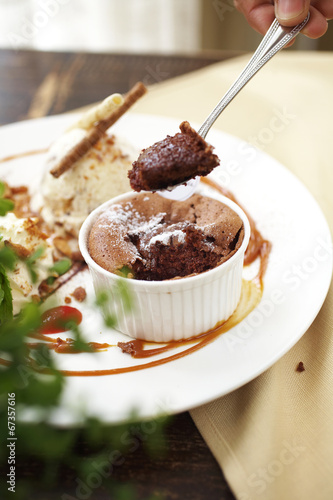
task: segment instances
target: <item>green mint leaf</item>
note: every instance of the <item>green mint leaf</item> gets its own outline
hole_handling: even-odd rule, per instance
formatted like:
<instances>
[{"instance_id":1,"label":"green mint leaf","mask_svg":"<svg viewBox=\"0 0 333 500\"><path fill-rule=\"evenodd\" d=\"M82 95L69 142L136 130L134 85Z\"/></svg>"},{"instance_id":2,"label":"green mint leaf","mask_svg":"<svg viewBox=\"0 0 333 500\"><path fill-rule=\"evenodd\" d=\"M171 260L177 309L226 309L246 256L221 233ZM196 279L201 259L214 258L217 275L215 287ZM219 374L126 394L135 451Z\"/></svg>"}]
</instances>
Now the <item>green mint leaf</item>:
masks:
<instances>
[{"instance_id":1,"label":"green mint leaf","mask_svg":"<svg viewBox=\"0 0 333 500\"><path fill-rule=\"evenodd\" d=\"M39 247L34 253L29 256L26 260L27 263L31 264L35 264L36 260L38 260L43 254L45 250L43 247Z\"/></svg>"},{"instance_id":2,"label":"green mint leaf","mask_svg":"<svg viewBox=\"0 0 333 500\"><path fill-rule=\"evenodd\" d=\"M117 324L117 320L115 316L111 315L106 315L104 319L104 323L107 327L111 328L115 328Z\"/></svg>"},{"instance_id":3,"label":"green mint leaf","mask_svg":"<svg viewBox=\"0 0 333 500\"><path fill-rule=\"evenodd\" d=\"M3 216L7 214L7 212L9 212L13 210L15 205L14 204L13 200L1 198L0 201L0 216Z\"/></svg>"},{"instance_id":4,"label":"green mint leaf","mask_svg":"<svg viewBox=\"0 0 333 500\"><path fill-rule=\"evenodd\" d=\"M52 274L52 272L57 274L60 276L64 274L70 269L72 265L72 261L70 259L66 259L66 258L56 262L49 270Z\"/></svg>"},{"instance_id":5,"label":"green mint leaf","mask_svg":"<svg viewBox=\"0 0 333 500\"><path fill-rule=\"evenodd\" d=\"M4 182L0 181L0 198L2 198L5 192L5 190L6 186L5 186Z\"/></svg>"},{"instance_id":6,"label":"green mint leaf","mask_svg":"<svg viewBox=\"0 0 333 500\"><path fill-rule=\"evenodd\" d=\"M102 307L110 300L112 300L112 297L109 291L103 290L99 291L98 291L96 295L96 304L98 307Z\"/></svg>"},{"instance_id":7,"label":"green mint leaf","mask_svg":"<svg viewBox=\"0 0 333 500\"><path fill-rule=\"evenodd\" d=\"M116 274L117 274L122 277L131 279L134 277L134 273L132 269L127 266L123 266L122 268L118 269Z\"/></svg>"},{"instance_id":8,"label":"green mint leaf","mask_svg":"<svg viewBox=\"0 0 333 500\"><path fill-rule=\"evenodd\" d=\"M38 276L36 271L35 268L36 261L42 256L45 250L43 247L39 247L35 252L26 259L25 258L25 263L31 279L33 283L36 283Z\"/></svg>"},{"instance_id":9,"label":"green mint leaf","mask_svg":"<svg viewBox=\"0 0 333 500\"><path fill-rule=\"evenodd\" d=\"M34 268L34 264L32 264L28 262L26 262L26 266L30 276L32 283L36 283L38 278L38 276Z\"/></svg>"},{"instance_id":10,"label":"green mint leaf","mask_svg":"<svg viewBox=\"0 0 333 500\"><path fill-rule=\"evenodd\" d=\"M132 308L133 300L132 296L131 291L127 283L123 281L118 281L116 287L116 293L121 299L125 312L129 312Z\"/></svg>"},{"instance_id":11,"label":"green mint leaf","mask_svg":"<svg viewBox=\"0 0 333 500\"><path fill-rule=\"evenodd\" d=\"M10 270L14 270L15 265L17 261L17 256L15 252L11 249L5 246L5 247L1 248L0 253L0 264L1 264L6 268Z\"/></svg>"},{"instance_id":12,"label":"green mint leaf","mask_svg":"<svg viewBox=\"0 0 333 500\"><path fill-rule=\"evenodd\" d=\"M9 281L4 267L0 263L0 291L1 289L0 298L0 325L4 324L8 320L12 319L13 315L13 305L11 289Z\"/></svg>"}]
</instances>

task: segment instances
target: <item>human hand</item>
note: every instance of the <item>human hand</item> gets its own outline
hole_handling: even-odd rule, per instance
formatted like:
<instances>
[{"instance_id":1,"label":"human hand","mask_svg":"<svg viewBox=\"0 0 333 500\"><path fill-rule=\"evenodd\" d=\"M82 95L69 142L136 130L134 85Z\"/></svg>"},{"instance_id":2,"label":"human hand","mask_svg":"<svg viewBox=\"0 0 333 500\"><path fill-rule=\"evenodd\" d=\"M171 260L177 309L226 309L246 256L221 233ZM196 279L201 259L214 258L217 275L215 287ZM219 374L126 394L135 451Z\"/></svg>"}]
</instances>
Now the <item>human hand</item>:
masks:
<instances>
[{"instance_id":1,"label":"human hand","mask_svg":"<svg viewBox=\"0 0 333 500\"><path fill-rule=\"evenodd\" d=\"M264 35L276 16L281 25L286 26L295 26L304 20L310 9L310 20L302 31L302 33L311 38L318 38L325 34L328 26L327 20L333 18L333 0L277 0L273 1L265 0L234 0L235 6L246 18L248 22L254 29Z\"/></svg>"}]
</instances>

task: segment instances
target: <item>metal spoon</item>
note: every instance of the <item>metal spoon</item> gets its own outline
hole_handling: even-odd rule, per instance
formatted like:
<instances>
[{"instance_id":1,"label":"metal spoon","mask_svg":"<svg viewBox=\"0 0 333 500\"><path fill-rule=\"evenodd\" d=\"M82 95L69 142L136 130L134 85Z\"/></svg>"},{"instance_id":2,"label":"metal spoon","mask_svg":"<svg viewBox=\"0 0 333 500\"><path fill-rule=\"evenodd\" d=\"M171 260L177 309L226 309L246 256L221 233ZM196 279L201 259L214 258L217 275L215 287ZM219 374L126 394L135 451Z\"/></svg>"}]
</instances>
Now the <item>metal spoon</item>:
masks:
<instances>
[{"instance_id":1,"label":"metal spoon","mask_svg":"<svg viewBox=\"0 0 333 500\"><path fill-rule=\"evenodd\" d=\"M284 27L275 19L252 57L242 72L209 115L197 133L205 139L207 134L211 127L222 112L238 93L261 68L278 52L297 36L297 35L306 25L310 17L310 12L303 22L294 27ZM199 177L186 182L186 184L180 184L170 190L157 191L163 196L172 199L183 201L192 195L199 181Z\"/></svg>"}]
</instances>

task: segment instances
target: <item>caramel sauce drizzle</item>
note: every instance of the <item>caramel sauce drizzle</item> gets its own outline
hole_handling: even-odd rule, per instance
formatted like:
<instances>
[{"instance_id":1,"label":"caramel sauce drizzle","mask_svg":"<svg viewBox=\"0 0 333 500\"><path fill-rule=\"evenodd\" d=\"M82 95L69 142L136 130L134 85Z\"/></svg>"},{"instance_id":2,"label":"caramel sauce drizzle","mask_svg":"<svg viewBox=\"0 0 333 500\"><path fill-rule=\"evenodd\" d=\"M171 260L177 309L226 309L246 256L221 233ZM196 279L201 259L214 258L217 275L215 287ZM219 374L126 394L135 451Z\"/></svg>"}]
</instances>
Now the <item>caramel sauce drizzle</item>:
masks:
<instances>
[{"instance_id":1,"label":"caramel sauce drizzle","mask_svg":"<svg viewBox=\"0 0 333 500\"><path fill-rule=\"evenodd\" d=\"M250 281L243 280L241 296L239 303L235 311L228 320L209 331L190 339L169 342L161 347L145 348L154 343L136 339L126 342L121 342L116 346L105 343L89 342L88 346L92 352L104 351L111 347L121 348L124 353L130 354L133 358L144 359L158 355L191 344L188 348L164 358L133 366L120 368L114 368L102 370L60 370L64 376L99 376L119 374L137 371L162 365L181 358L199 350L213 341L218 337L240 323L260 302L263 292L263 278L265 274L272 245L268 240L264 239L258 230L253 219L237 200L231 192L208 177L201 177L202 182L239 205L247 216L251 227L251 234L249 243L245 253L244 266L249 265L259 258L260 262L258 275ZM64 340L59 337L55 339L42 334L35 334L30 336L40 340L50 349L62 354L70 354L86 352L75 348L74 340L70 338ZM32 155L46 153L48 148L0 158L0 163L6 162ZM29 350L37 348L40 342L26 344ZM0 358L0 365L9 366L11 362Z\"/></svg>"},{"instance_id":2,"label":"caramel sauce drizzle","mask_svg":"<svg viewBox=\"0 0 333 500\"><path fill-rule=\"evenodd\" d=\"M12 155L6 157L0 158L0 163L4 163L12 161L18 159L36 155L43 154L48 152L49 148L45 148L41 149L35 150L19 153Z\"/></svg>"},{"instance_id":3,"label":"caramel sauce drizzle","mask_svg":"<svg viewBox=\"0 0 333 500\"><path fill-rule=\"evenodd\" d=\"M147 349L143 348L151 343L136 339L125 343L119 343L123 351L129 348L132 356L136 358L145 358L166 352L166 351L192 343L197 342L196 344L182 351L161 359L138 365L134 365L129 367L98 370L88 370L82 371L62 370L61 373L66 376L99 376L120 374L137 371L162 365L181 358L193 353L197 351L210 343L218 337L232 328L242 321L260 302L262 295L262 287L252 281L243 280L243 284L240 302L232 316L225 322L206 333L194 338L180 341L171 342L160 348Z\"/></svg>"},{"instance_id":4,"label":"caramel sauce drizzle","mask_svg":"<svg viewBox=\"0 0 333 500\"><path fill-rule=\"evenodd\" d=\"M104 343L91 342L85 343L86 349L80 349L75 346L75 341L73 338L69 338L63 339L59 337L55 338L50 337L44 334L35 333L30 335L33 338L43 341L43 344L48 346L47 347L52 350L58 353L65 354L74 354L86 352L97 352L106 351L110 347L116 347L110 344ZM41 345L41 342L34 343L30 342L26 344L29 349L35 349Z\"/></svg>"},{"instance_id":5,"label":"caramel sauce drizzle","mask_svg":"<svg viewBox=\"0 0 333 500\"><path fill-rule=\"evenodd\" d=\"M260 260L260 265L258 275L253 279L258 281L262 287L263 285L263 278L267 268L269 256L272 246L271 242L263 238L263 237L257 228L253 219L246 210L237 200L233 194L226 188L221 186L210 178L206 177L201 177L200 181L217 191L224 196L225 196L237 204L245 213L249 221L251 232L249 243L245 253L244 264L246 266L252 264L258 257Z\"/></svg>"},{"instance_id":6,"label":"caramel sauce drizzle","mask_svg":"<svg viewBox=\"0 0 333 500\"><path fill-rule=\"evenodd\" d=\"M65 376L100 376L120 374L124 373L137 371L158 366L179 359L197 351L212 342L218 337L240 323L260 302L264 288L255 280L251 281L243 280L240 300L236 309L230 318L210 331L189 339L170 342L161 347L149 348L145 348L155 343L136 339L116 345L104 344L93 342L87 343L92 352L97 352L104 351L111 347L116 347L121 348L123 352L129 353L133 358L144 359L158 355L187 345L192 345L184 350L163 358L138 365L134 365L129 367L98 370L59 370ZM53 338L43 334L35 333L30 336L43 341L44 345L58 353L63 353L73 354L87 351L75 350L74 340L70 338L64 340L60 338ZM36 349L41 343L37 342L35 343L27 343L28 349ZM0 364L7 366L11 364L8 360L0 359ZM34 364L34 360L29 357L30 362L32 367ZM47 373L47 369L42 372Z\"/></svg>"}]
</instances>

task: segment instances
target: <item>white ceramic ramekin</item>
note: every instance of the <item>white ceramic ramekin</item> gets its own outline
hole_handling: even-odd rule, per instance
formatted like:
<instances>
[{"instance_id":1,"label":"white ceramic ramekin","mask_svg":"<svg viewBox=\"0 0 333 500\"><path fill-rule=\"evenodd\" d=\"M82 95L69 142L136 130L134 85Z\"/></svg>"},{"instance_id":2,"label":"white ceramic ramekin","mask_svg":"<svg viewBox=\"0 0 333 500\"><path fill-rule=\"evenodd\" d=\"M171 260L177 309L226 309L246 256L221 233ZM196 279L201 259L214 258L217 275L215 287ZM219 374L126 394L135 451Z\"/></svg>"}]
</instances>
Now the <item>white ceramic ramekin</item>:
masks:
<instances>
[{"instance_id":1,"label":"white ceramic ramekin","mask_svg":"<svg viewBox=\"0 0 333 500\"><path fill-rule=\"evenodd\" d=\"M244 225L244 238L240 247L227 261L211 270L189 277L171 280L159 281L147 281L123 278L100 267L91 257L88 251L88 238L92 226L99 216L103 212L111 205L132 197L137 194L132 192L121 195L103 204L92 212L85 221L81 228L79 236L79 244L80 250L89 268L93 281L95 292L114 289L119 281L125 281L131 293L133 303L131 310L127 313L125 304L121 299L116 307L117 321L117 330L132 337L149 341L164 342L189 338L208 331L229 318L237 306L241 292L244 254L250 238L250 226L246 216L239 206L222 195L215 198L231 208L241 217ZM106 309L106 314L115 314L115 301L111 300Z\"/></svg>"}]
</instances>

